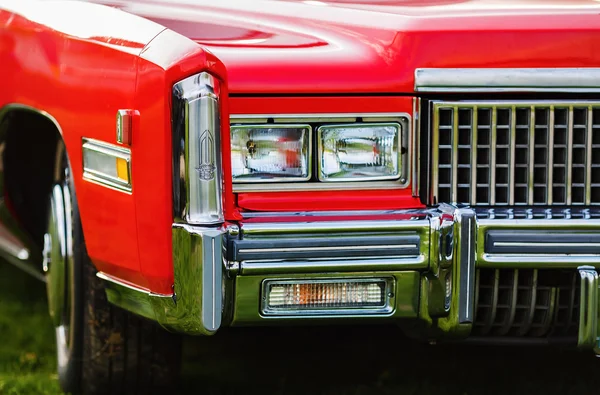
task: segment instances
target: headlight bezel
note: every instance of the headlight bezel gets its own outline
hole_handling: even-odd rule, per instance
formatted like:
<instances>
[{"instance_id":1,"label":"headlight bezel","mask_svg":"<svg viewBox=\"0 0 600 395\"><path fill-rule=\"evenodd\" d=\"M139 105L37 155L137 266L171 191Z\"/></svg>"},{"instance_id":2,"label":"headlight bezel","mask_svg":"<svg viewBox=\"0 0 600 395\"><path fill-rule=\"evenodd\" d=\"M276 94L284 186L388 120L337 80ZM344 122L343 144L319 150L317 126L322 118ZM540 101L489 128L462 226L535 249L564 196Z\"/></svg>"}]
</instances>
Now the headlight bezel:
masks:
<instances>
[{"instance_id":1,"label":"headlight bezel","mask_svg":"<svg viewBox=\"0 0 600 395\"><path fill-rule=\"evenodd\" d=\"M280 192L313 191L360 190L382 190L405 189L411 185L411 169L412 157L416 152L413 120L411 114L407 112L387 113L333 113L311 114L307 113L299 114L230 114L230 126L245 125L270 124L274 125L295 124L311 124L315 136L319 126L324 125L360 123L399 123L401 128L400 145L400 178L392 180L377 180L355 181L323 182L315 179L314 175L311 180L299 182L265 182L247 183L233 182L233 193L258 192ZM312 150L313 164L312 173L317 175L318 167L315 161L318 155L315 151L318 141L314 141Z\"/></svg>"}]
</instances>

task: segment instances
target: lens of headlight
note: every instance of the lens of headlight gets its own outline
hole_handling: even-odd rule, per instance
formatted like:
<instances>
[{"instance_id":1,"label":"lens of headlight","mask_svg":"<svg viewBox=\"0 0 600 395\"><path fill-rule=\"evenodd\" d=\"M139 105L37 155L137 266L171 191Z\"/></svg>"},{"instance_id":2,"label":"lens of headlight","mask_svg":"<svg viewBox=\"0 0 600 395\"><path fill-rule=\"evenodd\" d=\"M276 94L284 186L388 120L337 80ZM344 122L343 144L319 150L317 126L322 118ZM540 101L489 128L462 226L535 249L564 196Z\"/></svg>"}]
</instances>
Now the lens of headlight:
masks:
<instances>
[{"instance_id":1,"label":"lens of headlight","mask_svg":"<svg viewBox=\"0 0 600 395\"><path fill-rule=\"evenodd\" d=\"M359 181L396 179L400 177L400 155L399 146L401 127L396 123L379 123L377 124L357 124L321 126L318 131L320 143L319 162L319 180L324 181Z\"/></svg>"},{"instance_id":2,"label":"lens of headlight","mask_svg":"<svg viewBox=\"0 0 600 395\"><path fill-rule=\"evenodd\" d=\"M231 126L231 151L233 180L239 182L282 181L301 181L310 179L310 165L309 157L311 142L310 132L312 128L308 125L244 125L244 126Z\"/></svg>"}]
</instances>

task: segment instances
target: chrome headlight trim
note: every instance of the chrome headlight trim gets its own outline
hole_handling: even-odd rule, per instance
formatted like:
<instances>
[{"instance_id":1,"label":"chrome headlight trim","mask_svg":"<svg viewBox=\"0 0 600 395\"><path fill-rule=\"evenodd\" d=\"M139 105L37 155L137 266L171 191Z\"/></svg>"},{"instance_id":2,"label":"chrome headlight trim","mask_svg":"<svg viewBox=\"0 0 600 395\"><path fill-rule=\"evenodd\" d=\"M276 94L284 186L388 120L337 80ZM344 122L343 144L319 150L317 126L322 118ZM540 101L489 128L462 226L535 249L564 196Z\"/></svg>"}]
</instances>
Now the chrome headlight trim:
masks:
<instances>
[{"instance_id":1,"label":"chrome headlight trim","mask_svg":"<svg viewBox=\"0 0 600 395\"><path fill-rule=\"evenodd\" d=\"M207 72L203 72L184 79L173 86L172 121L173 147L173 171L174 175L173 196L175 221L184 221L191 224L218 224L224 221L222 201L222 174L220 140L219 81Z\"/></svg>"},{"instance_id":2,"label":"chrome headlight trim","mask_svg":"<svg viewBox=\"0 0 600 395\"><path fill-rule=\"evenodd\" d=\"M414 154L410 146L414 140L412 127L412 116L408 113L402 113L354 113L280 114L230 114L231 125L254 124L271 124L278 125L295 123L296 124L307 123L311 124L318 123L332 124L337 123L352 123L360 121L367 123L396 122L400 124L402 129L401 142L402 151L401 158L401 177L396 180L362 181L324 182L302 182L272 183L268 182L256 183L233 183L233 193L258 192L311 191L356 190L378 190L405 189L410 185L411 179L410 163Z\"/></svg>"}]
</instances>

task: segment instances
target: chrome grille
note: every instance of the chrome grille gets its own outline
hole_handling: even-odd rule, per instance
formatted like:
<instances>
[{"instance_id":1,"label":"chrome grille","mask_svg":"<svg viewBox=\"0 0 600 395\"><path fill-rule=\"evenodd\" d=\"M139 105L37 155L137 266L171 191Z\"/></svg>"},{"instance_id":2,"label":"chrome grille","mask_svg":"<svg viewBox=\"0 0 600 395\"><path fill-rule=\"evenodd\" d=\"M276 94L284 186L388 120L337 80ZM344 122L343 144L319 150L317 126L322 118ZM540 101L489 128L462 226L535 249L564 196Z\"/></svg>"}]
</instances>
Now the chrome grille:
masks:
<instances>
[{"instance_id":1,"label":"chrome grille","mask_svg":"<svg viewBox=\"0 0 600 395\"><path fill-rule=\"evenodd\" d=\"M541 337L577 337L579 314L579 279L576 271L546 270L530 269L526 270L512 269L480 269L477 273L477 307L473 335L478 336Z\"/></svg>"},{"instance_id":2,"label":"chrome grille","mask_svg":"<svg viewBox=\"0 0 600 395\"><path fill-rule=\"evenodd\" d=\"M464 203L472 205L506 206L521 205L589 205L600 204L600 102L442 102L432 102L433 122L433 203Z\"/></svg>"}]
</instances>

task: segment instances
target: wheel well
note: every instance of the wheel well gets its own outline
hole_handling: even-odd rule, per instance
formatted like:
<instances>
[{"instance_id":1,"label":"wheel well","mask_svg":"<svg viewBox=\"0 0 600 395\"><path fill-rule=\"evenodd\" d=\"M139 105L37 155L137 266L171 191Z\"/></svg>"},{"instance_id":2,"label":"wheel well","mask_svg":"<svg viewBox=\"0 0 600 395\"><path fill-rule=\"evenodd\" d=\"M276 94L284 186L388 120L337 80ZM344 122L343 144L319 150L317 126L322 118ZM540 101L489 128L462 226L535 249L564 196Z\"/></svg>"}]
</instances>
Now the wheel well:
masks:
<instances>
[{"instance_id":1,"label":"wheel well","mask_svg":"<svg viewBox=\"0 0 600 395\"><path fill-rule=\"evenodd\" d=\"M54 178L57 144L62 138L56 124L49 118L32 110L24 109L14 109L5 114L0 120L0 148L2 156L3 184L3 193L12 213L40 250L43 244L43 236L46 231L48 203Z\"/></svg>"}]
</instances>

